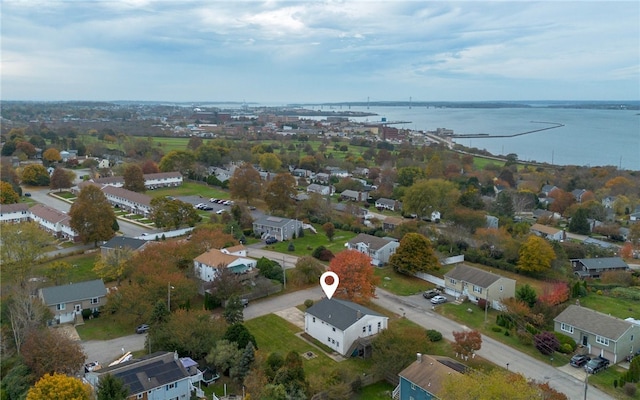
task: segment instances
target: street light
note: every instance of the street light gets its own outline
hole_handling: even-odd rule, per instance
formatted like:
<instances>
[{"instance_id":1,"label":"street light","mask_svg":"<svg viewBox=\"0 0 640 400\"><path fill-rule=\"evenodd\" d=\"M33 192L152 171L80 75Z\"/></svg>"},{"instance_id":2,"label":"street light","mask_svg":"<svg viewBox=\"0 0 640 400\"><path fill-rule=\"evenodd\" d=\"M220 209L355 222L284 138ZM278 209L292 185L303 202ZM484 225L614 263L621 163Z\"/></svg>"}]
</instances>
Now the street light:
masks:
<instances>
[{"instance_id":1,"label":"street light","mask_svg":"<svg viewBox=\"0 0 640 400\"><path fill-rule=\"evenodd\" d=\"M510 363L508 361L506 364L507 369L506 367L507 371L509 371L509 367Z\"/></svg>"},{"instance_id":2,"label":"street light","mask_svg":"<svg viewBox=\"0 0 640 400\"><path fill-rule=\"evenodd\" d=\"M171 300L171 290L176 288L170 285L170 281L168 284L167 294L168 302L167 300L168 307L168 311L171 312L171 306L170 308Z\"/></svg>"}]
</instances>

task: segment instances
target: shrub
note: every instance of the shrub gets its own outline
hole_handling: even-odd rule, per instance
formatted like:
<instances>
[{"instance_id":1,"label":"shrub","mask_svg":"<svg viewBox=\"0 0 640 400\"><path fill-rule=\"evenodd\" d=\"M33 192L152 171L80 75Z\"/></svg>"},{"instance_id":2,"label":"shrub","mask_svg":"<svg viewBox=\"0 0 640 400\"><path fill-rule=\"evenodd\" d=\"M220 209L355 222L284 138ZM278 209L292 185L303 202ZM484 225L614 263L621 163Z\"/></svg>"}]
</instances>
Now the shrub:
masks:
<instances>
[{"instance_id":1,"label":"shrub","mask_svg":"<svg viewBox=\"0 0 640 400\"><path fill-rule=\"evenodd\" d=\"M480 298L477 303L478 307L482 310L484 310L487 305L487 303L486 299Z\"/></svg>"},{"instance_id":2,"label":"shrub","mask_svg":"<svg viewBox=\"0 0 640 400\"><path fill-rule=\"evenodd\" d=\"M491 328L493 332L497 332L498 333L502 332L502 328L498 326L494 326Z\"/></svg>"},{"instance_id":3,"label":"shrub","mask_svg":"<svg viewBox=\"0 0 640 400\"><path fill-rule=\"evenodd\" d=\"M92 310L90 309L83 309L81 313L83 318L83 319L87 319L92 314Z\"/></svg>"},{"instance_id":4,"label":"shrub","mask_svg":"<svg viewBox=\"0 0 640 400\"><path fill-rule=\"evenodd\" d=\"M426 334L428 338L431 342L436 342L442 340L442 335L439 331L431 329L427 330Z\"/></svg>"},{"instance_id":5,"label":"shrub","mask_svg":"<svg viewBox=\"0 0 640 400\"><path fill-rule=\"evenodd\" d=\"M559 332L553 332L553 333L556 337L561 345L567 344L571 346L571 351L575 351L577 347L577 344L574 339L569 336Z\"/></svg>"},{"instance_id":6,"label":"shrub","mask_svg":"<svg viewBox=\"0 0 640 400\"><path fill-rule=\"evenodd\" d=\"M630 382L626 382L623 388L623 389L625 393L626 394L631 397L635 396L636 392L637 392L637 388L635 384Z\"/></svg>"},{"instance_id":7,"label":"shrub","mask_svg":"<svg viewBox=\"0 0 640 400\"><path fill-rule=\"evenodd\" d=\"M293 242L291 240L288 245L288 251L292 252L295 251L295 246Z\"/></svg>"},{"instance_id":8,"label":"shrub","mask_svg":"<svg viewBox=\"0 0 640 400\"><path fill-rule=\"evenodd\" d=\"M313 307L314 301L310 299L308 299L304 301L304 305L307 309L311 307L312 305Z\"/></svg>"},{"instance_id":9,"label":"shrub","mask_svg":"<svg viewBox=\"0 0 640 400\"><path fill-rule=\"evenodd\" d=\"M540 331L540 330L533 326L532 324L528 323L525 326L526 331L530 333L531 335L535 335L541 332Z\"/></svg>"},{"instance_id":10,"label":"shrub","mask_svg":"<svg viewBox=\"0 0 640 400\"><path fill-rule=\"evenodd\" d=\"M603 294L602 290L599 290L595 293L600 296Z\"/></svg>"},{"instance_id":11,"label":"shrub","mask_svg":"<svg viewBox=\"0 0 640 400\"><path fill-rule=\"evenodd\" d=\"M566 354L572 353L573 350L572 349L571 345L567 343L563 343L562 345L561 343L559 350L561 353Z\"/></svg>"},{"instance_id":12,"label":"shrub","mask_svg":"<svg viewBox=\"0 0 640 400\"><path fill-rule=\"evenodd\" d=\"M507 314L501 313L496 316L496 324L499 326L505 327L507 330L512 328L515 327L515 323L513 317Z\"/></svg>"},{"instance_id":13,"label":"shrub","mask_svg":"<svg viewBox=\"0 0 640 400\"><path fill-rule=\"evenodd\" d=\"M508 336L506 337L510 336L510 334L509 330L505 330L504 332L504 336Z\"/></svg>"},{"instance_id":14,"label":"shrub","mask_svg":"<svg viewBox=\"0 0 640 400\"><path fill-rule=\"evenodd\" d=\"M539 350L541 354L546 355L551 355L555 351L557 351L560 347L560 343L559 341L552 332L545 331L534 336L535 347Z\"/></svg>"},{"instance_id":15,"label":"shrub","mask_svg":"<svg viewBox=\"0 0 640 400\"><path fill-rule=\"evenodd\" d=\"M529 332L525 330L520 329L516 331L517 339L524 345L529 345L533 344L533 341L532 336Z\"/></svg>"}]
</instances>

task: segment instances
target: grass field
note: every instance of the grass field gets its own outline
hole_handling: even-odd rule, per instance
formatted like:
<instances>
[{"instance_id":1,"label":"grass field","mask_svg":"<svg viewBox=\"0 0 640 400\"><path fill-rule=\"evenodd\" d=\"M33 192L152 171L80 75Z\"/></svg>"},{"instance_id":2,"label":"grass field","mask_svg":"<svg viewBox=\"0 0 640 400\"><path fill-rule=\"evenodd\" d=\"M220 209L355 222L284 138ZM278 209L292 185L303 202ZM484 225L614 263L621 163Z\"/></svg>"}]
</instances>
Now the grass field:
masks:
<instances>
[{"instance_id":1,"label":"grass field","mask_svg":"<svg viewBox=\"0 0 640 400\"><path fill-rule=\"evenodd\" d=\"M108 340L133 334L135 330L135 326L131 323L124 322L120 319L106 313L102 313L100 317L88 320L82 325L77 326L76 329L82 340Z\"/></svg>"},{"instance_id":2,"label":"grass field","mask_svg":"<svg viewBox=\"0 0 640 400\"><path fill-rule=\"evenodd\" d=\"M51 261L36 266L35 273L38 276L46 276L46 271L51 264L55 262L64 262L69 263L71 267L66 276L62 277L62 280L61 284L71 282L80 282L97 279L99 278L93 271L93 267L99 255L99 251L95 253L70 256L64 258Z\"/></svg>"},{"instance_id":3,"label":"grass field","mask_svg":"<svg viewBox=\"0 0 640 400\"><path fill-rule=\"evenodd\" d=\"M434 287L434 285L418 278L397 273L390 267L385 267L381 268L375 268L375 275L381 278L378 286L391 292L397 295L406 296L422 292L423 291Z\"/></svg>"},{"instance_id":4,"label":"grass field","mask_svg":"<svg viewBox=\"0 0 640 400\"><path fill-rule=\"evenodd\" d=\"M305 230L304 236L296 238L293 242L295 247L294 251L288 251L288 241L280 242L264 247L267 249L298 256L311 255L314 249L322 245L333 252L334 254L344 250L344 243L358 235L351 231L336 230L335 235L330 242L319 225L314 225L318 233L315 234L309 230Z\"/></svg>"},{"instance_id":5,"label":"grass field","mask_svg":"<svg viewBox=\"0 0 640 400\"><path fill-rule=\"evenodd\" d=\"M630 317L638 317L640 314L640 303L636 301L628 299L614 297L606 295L599 295L591 291L587 296L580 298L580 304L585 307L590 308L615 317L623 319Z\"/></svg>"}]
</instances>

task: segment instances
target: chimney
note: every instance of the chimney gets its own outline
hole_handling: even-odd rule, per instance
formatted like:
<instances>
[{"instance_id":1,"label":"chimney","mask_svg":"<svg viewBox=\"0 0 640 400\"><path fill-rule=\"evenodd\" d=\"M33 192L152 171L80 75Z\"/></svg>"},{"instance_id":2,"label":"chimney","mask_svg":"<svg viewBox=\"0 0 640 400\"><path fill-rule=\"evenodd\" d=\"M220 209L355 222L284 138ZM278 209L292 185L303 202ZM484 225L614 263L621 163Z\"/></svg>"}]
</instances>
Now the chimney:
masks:
<instances>
[{"instance_id":1,"label":"chimney","mask_svg":"<svg viewBox=\"0 0 640 400\"><path fill-rule=\"evenodd\" d=\"M357 310L356 315L356 319L358 320L362 318L362 314L360 310Z\"/></svg>"},{"instance_id":2,"label":"chimney","mask_svg":"<svg viewBox=\"0 0 640 400\"><path fill-rule=\"evenodd\" d=\"M420 353L416 353L417 358L417 362L420 363L422 362L422 354Z\"/></svg>"}]
</instances>

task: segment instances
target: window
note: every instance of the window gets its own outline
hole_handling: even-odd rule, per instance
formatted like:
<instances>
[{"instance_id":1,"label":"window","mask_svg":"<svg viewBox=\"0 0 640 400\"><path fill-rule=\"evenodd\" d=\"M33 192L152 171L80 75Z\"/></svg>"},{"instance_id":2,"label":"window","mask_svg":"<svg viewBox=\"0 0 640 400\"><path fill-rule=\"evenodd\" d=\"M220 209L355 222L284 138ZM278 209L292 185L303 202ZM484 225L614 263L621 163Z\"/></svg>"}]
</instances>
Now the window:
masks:
<instances>
[{"instance_id":1,"label":"window","mask_svg":"<svg viewBox=\"0 0 640 400\"><path fill-rule=\"evenodd\" d=\"M316 322L316 318L314 316L312 319L313 324L314 323Z\"/></svg>"},{"instance_id":2,"label":"window","mask_svg":"<svg viewBox=\"0 0 640 400\"><path fill-rule=\"evenodd\" d=\"M377 325L379 331L381 328L381 322L378 322Z\"/></svg>"},{"instance_id":3,"label":"window","mask_svg":"<svg viewBox=\"0 0 640 400\"><path fill-rule=\"evenodd\" d=\"M138 393L137 395L137 399L142 399L144 394L142 393Z\"/></svg>"},{"instance_id":4,"label":"window","mask_svg":"<svg viewBox=\"0 0 640 400\"><path fill-rule=\"evenodd\" d=\"M174 384L176 383L172 383L167 385L166 386L166 390L174 389L176 385Z\"/></svg>"},{"instance_id":5,"label":"window","mask_svg":"<svg viewBox=\"0 0 640 400\"><path fill-rule=\"evenodd\" d=\"M473 286L473 291L477 293L482 293L482 288L478 286L474 285Z\"/></svg>"},{"instance_id":6,"label":"window","mask_svg":"<svg viewBox=\"0 0 640 400\"><path fill-rule=\"evenodd\" d=\"M56 306L57 310L64 310L66 309L66 305L65 303L61 303Z\"/></svg>"},{"instance_id":7,"label":"window","mask_svg":"<svg viewBox=\"0 0 640 400\"><path fill-rule=\"evenodd\" d=\"M607 346L609 346L609 339L600 336L596 336L596 343Z\"/></svg>"},{"instance_id":8,"label":"window","mask_svg":"<svg viewBox=\"0 0 640 400\"><path fill-rule=\"evenodd\" d=\"M332 328L333 332L337 331L336 330L335 327Z\"/></svg>"},{"instance_id":9,"label":"window","mask_svg":"<svg viewBox=\"0 0 640 400\"><path fill-rule=\"evenodd\" d=\"M371 333L372 329L371 325L368 325L368 329L369 333Z\"/></svg>"},{"instance_id":10,"label":"window","mask_svg":"<svg viewBox=\"0 0 640 400\"><path fill-rule=\"evenodd\" d=\"M365 333L366 332L366 328L364 325L362 328L362 332Z\"/></svg>"},{"instance_id":11,"label":"window","mask_svg":"<svg viewBox=\"0 0 640 400\"><path fill-rule=\"evenodd\" d=\"M91 299L91 304L98 304L99 302L99 298L97 297Z\"/></svg>"},{"instance_id":12,"label":"window","mask_svg":"<svg viewBox=\"0 0 640 400\"><path fill-rule=\"evenodd\" d=\"M573 333L574 331L573 326L563 323L561 323L561 330L566 332Z\"/></svg>"},{"instance_id":13,"label":"window","mask_svg":"<svg viewBox=\"0 0 640 400\"><path fill-rule=\"evenodd\" d=\"M415 384L412 383L411 386L411 390L415 390L416 389Z\"/></svg>"},{"instance_id":14,"label":"window","mask_svg":"<svg viewBox=\"0 0 640 400\"><path fill-rule=\"evenodd\" d=\"M456 283L457 283L455 279L451 278L450 277L449 281L452 285L456 285Z\"/></svg>"},{"instance_id":15,"label":"window","mask_svg":"<svg viewBox=\"0 0 640 400\"><path fill-rule=\"evenodd\" d=\"M328 342L331 342L331 338L329 336L328 338Z\"/></svg>"},{"instance_id":16,"label":"window","mask_svg":"<svg viewBox=\"0 0 640 400\"><path fill-rule=\"evenodd\" d=\"M500 288L500 292L504 291L503 290L503 285L501 285Z\"/></svg>"}]
</instances>

